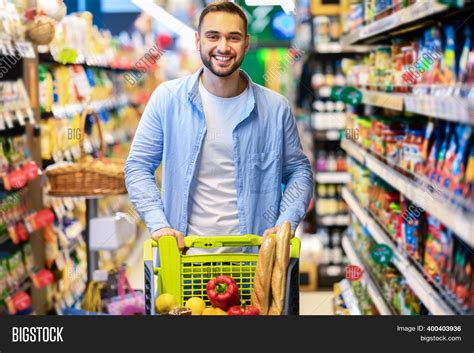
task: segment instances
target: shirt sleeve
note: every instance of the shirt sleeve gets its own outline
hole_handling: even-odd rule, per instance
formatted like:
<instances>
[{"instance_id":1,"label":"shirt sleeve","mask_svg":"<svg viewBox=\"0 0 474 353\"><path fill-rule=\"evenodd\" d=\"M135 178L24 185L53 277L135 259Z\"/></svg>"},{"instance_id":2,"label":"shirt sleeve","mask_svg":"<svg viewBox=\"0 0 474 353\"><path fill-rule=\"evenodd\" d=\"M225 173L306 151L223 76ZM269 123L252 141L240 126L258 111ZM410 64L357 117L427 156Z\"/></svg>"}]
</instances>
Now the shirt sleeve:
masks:
<instances>
[{"instance_id":1,"label":"shirt sleeve","mask_svg":"<svg viewBox=\"0 0 474 353\"><path fill-rule=\"evenodd\" d=\"M283 151L282 174L282 181L285 187L279 210L280 214L275 225L281 225L285 220L290 222L294 231L303 218L309 205L313 192L313 176L310 164L308 159L304 153L302 148L294 116L288 103L284 109L283 128Z\"/></svg>"},{"instance_id":2,"label":"shirt sleeve","mask_svg":"<svg viewBox=\"0 0 474 353\"><path fill-rule=\"evenodd\" d=\"M155 180L155 172L162 160L163 150L163 136L162 121L158 109L158 104L166 98L159 86L152 95L144 111L137 129L125 167L125 177L126 187L131 201L136 210L144 221L150 233L165 227L170 227L165 215L163 204L160 193Z\"/></svg>"}]
</instances>

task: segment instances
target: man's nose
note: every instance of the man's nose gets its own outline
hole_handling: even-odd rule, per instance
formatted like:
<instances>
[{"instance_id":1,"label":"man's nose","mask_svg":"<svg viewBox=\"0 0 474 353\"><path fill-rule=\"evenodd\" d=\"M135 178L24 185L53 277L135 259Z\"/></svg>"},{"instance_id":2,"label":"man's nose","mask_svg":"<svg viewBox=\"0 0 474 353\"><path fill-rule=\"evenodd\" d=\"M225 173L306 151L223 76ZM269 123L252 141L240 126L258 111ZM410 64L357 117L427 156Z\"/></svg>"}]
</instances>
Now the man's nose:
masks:
<instances>
[{"instance_id":1,"label":"man's nose","mask_svg":"<svg viewBox=\"0 0 474 353\"><path fill-rule=\"evenodd\" d=\"M228 40L224 37L220 39L217 49L220 51L218 52L225 53L229 51Z\"/></svg>"}]
</instances>

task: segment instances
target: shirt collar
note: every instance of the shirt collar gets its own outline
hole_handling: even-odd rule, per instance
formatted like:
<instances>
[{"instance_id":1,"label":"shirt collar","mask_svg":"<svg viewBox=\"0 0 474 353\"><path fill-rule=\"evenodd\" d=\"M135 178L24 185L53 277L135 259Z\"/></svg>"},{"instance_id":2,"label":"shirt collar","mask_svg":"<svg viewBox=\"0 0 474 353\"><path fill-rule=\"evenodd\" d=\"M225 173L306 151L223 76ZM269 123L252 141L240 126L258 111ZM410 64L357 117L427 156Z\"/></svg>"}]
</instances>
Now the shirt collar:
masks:
<instances>
[{"instance_id":1,"label":"shirt collar","mask_svg":"<svg viewBox=\"0 0 474 353\"><path fill-rule=\"evenodd\" d=\"M192 75L191 79L192 85L191 89L188 93L188 98L202 113L203 111L202 101L199 92L199 79L205 67L201 67L197 72ZM250 98L248 102L245 110L244 119L249 116L252 111L254 110L255 106L256 99L255 92L255 85L249 75L244 71L240 69L240 73L248 82L249 96Z\"/></svg>"}]
</instances>

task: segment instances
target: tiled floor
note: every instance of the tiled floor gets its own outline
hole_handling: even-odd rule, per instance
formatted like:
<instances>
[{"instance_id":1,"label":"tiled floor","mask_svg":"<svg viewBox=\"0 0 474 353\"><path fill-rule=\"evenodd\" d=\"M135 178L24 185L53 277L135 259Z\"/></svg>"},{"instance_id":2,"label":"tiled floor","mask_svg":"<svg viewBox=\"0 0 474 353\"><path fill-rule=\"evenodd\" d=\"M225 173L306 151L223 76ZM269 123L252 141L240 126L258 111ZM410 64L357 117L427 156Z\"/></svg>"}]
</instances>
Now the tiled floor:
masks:
<instances>
[{"instance_id":1,"label":"tiled floor","mask_svg":"<svg viewBox=\"0 0 474 353\"><path fill-rule=\"evenodd\" d=\"M304 292L300 293L300 315L334 315L333 308L333 291L320 291L318 292Z\"/></svg>"}]
</instances>

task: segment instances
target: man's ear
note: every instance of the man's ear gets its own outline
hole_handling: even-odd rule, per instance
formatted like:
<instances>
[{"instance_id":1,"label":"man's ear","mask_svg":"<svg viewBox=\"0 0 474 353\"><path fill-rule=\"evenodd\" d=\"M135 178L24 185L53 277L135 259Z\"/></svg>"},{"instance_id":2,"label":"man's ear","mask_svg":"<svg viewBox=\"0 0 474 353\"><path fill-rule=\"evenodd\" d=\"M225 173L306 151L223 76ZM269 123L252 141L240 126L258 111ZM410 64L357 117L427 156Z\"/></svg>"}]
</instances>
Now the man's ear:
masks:
<instances>
[{"instance_id":1,"label":"man's ear","mask_svg":"<svg viewBox=\"0 0 474 353\"><path fill-rule=\"evenodd\" d=\"M245 52L247 52L249 48L250 42L250 36L247 34L245 38Z\"/></svg>"},{"instance_id":2,"label":"man's ear","mask_svg":"<svg viewBox=\"0 0 474 353\"><path fill-rule=\"evenodd\" d=\"M195 42L196 48L199 52L200 49L199 47L200 39L199 32L196 31L195 34Z\"/></svg>"}]
</instances>

